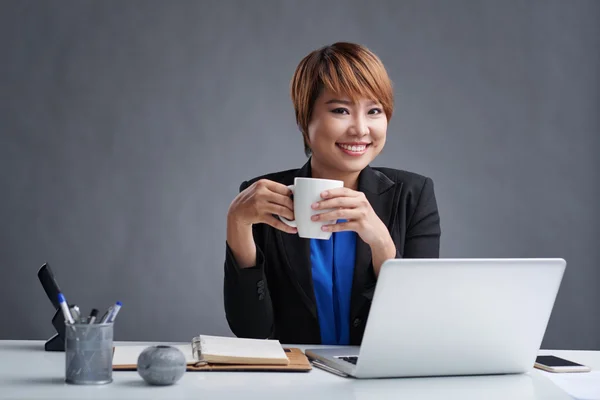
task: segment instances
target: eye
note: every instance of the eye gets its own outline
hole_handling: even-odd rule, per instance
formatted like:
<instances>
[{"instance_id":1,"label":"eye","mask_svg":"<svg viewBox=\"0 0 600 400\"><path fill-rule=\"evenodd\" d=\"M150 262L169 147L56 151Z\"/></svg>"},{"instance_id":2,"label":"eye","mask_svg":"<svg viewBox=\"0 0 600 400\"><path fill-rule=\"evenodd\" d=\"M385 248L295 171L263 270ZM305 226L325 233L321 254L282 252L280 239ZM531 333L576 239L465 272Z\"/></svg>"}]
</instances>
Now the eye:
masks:
<instances>
[{"instance_id":1,"label":"eye","mask_svg":"<svg viewBox=\"0 0 600 400\"><path fill-rule=\"evenodd\" d=\"M383 112L382 109L378 108L374 108L370 110L369 109L369 114L381 114Z\"/></svg>"},{"instance_id":2,"label":"eye","mask_svg":"<svg viewBox=\"0 0 600 400\"><path fill-rule=\"evenodd\" d=\"M332 113L341 114L349 114L349 111L345 108L336 108L331 111Z\"/></svg>"}]
</instances>

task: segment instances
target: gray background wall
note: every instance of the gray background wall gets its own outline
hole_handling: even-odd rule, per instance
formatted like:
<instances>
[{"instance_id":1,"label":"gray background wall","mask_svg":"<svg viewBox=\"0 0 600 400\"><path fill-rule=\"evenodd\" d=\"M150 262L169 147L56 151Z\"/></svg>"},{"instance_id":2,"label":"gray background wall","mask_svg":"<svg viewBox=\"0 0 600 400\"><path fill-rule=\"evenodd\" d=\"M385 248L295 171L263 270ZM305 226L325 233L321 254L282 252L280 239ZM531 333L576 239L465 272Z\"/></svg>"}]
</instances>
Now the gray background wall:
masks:
<instances>
[{"instance_id":1,"label":"gray background wall","mask_svg":"<svg viewBox=\"0 0 600 400\"><path fill-rule=\"evenodd\" d=\"M69 300L88 310L92 307L105 308L118 298L125 303L117 324L116 340L188 340L199 333L230 335L221 305L226 211L242 180L267 172L301 166L305 161L288 94L288 83L299 60L312 49L341 40L364 43L383 59L395 84L398 107L389 128L388 146L374 164L416 171L434 178L442 221L442 257L565 257L569 265L542 345L547 348L600 349L599 239L600 25L600 1L389 1L184 1L3 1L0 6L0 281L0 304L10 309L10 318L0 324L0 339L44 339L50 336L52 308L35 276L39 265L48 260Z\"/></svg>"}]
</instances>

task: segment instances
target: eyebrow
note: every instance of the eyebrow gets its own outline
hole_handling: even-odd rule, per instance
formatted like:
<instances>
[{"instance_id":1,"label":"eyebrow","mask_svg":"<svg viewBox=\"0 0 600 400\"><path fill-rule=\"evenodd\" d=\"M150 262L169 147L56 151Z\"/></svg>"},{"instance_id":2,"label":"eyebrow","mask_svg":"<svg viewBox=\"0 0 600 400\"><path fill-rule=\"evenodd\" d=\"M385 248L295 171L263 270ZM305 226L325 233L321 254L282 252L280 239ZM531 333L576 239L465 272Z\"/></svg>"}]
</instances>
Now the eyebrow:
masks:
<instances>
[{"instance_id":1,"label":"eyebrow","mask_svg":"<svg viewBox=\"0 0 600 400\"><path fill-rule=\"evenodd\" d=\"M332 100L328 100L325 104L331 104L335 103L339 104L350 105L355 104L351 101L347 100L335 99L330 99ZM367 104L372 105L376 105L379 103L376 101L372 100Z\"/></svg>"},{"instance_id":2,"label":"eyebrow","mask_svg":"<svg viewBox=\"0 0 600 400\"><path fill-rule=\"evenodd\" d=\"M354 103L352 101L337 99L330 99L332 100L328 100L325 104L330 104L337 103L341 104L350 105Z\"/></svg>"}]
</instances>

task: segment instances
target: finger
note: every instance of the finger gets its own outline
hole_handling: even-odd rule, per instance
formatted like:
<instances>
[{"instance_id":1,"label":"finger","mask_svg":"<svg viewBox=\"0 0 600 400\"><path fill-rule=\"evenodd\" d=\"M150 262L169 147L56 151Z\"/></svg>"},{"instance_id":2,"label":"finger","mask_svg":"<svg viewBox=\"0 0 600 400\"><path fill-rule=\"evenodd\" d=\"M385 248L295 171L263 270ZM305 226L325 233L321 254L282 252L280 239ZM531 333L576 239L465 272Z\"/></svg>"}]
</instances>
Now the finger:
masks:
<instances>
[{"instance_id":1,"label":"finger","mask_svg":"<svg viewBox=\"0 0 600 400\"><path fill-rule=\"evenodd\" d=\"M294 220L294 212L288 208L284 206L268 202L261 207L261 211L262 211L268 214L274 214L279 215L289 220Z\"/></svg>"},{"instance_id":2,"label":"finger","mask_svg":"<svg viewBox=\"0 0 600 400\"><path fill-rule=\"evenodd\" d=\"M260 187L264 187L268 189L273 192L286 196L291 196L292 192L286 185L280 183L265 179L262 179L258 181L257 180L256 185Z\"/></svg>"},{"instance_id":3,"label":"finger","mask_svg":"<svg viewBox=\"0 0 600 400\"><path fill-rule=\"evenodd\" d=\"M342 188L337 188L326 190L320 193L321 197L321 198L326 199L338 197L355 197L363 195L363 193L361 192L355 191L351 189L344 187L340 187Z\"/></svg>"},{"instance_id":4,"label":"finger","mask_svg":"<svg viewBox=\"0 0 600 400\"><path fill-rule=\"evenodd\" d=\"M358 200L360 197L337 197L335 198L331 198L327 200L323 200L318 202L316 202L311 205L312 209L321 209L344 208L356 208L360 204Z\"/></svg>"},{"instance_id":5,"label":"finger","mask_svg":"<svg viewBox=\"0 0 600 400\"><path fill-rule=\"evenodd\" d=\"M358 225L355 221L347 221L349 222L344 222L340 223L324 225L322 226L322 230L328 232L352 231L357 231Z\"/></svg>"},{"instance_id":6,"label":"finger","mask_svg":"<svg viewBox=\"0 0 600 400\"><path fill-rule=\"evenodd\" d=\"M290 234L294 234L297 233L297 228L291 227L284 223L276 217L271 215L264 220L265 223L277 229Z\"/></svg>"},{"instance_id":7,"label":"finger","mask_svg":"<svg viewBox=\"0 0 600 400\"><path fill-rule=\"evenodd\" d=\"M283 206L287 208L292 211L294 210L294 206L293 201L290 197L279 194L277 193L271 192L266 196L266 200L271 203Z\"/></svg>"},{"instance_id":8,"label":"finger","mask_svg":"<svg viewBox=\"0 0 600 400\"><path fill-rule=\"evenodd\" d=\"M338 209L336 210L330 211L314 215L311 218L312 221L330 221L340 219L344 219L351 220L360 218L361 214L359 210L353 209Z\"/></svg>"}]
</instances>

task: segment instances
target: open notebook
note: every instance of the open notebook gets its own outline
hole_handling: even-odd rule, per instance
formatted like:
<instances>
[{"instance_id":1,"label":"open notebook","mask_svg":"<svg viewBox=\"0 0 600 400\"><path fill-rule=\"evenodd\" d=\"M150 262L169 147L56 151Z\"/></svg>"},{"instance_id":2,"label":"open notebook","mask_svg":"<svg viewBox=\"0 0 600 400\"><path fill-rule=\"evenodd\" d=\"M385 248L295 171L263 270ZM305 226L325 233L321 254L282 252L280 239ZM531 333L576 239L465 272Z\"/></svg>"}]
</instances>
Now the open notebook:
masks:
<instances>
[{"instance_id":1,"label":"open notebook","mask_svg":"<svg viewBox=\"0 0 600 400\"><path fill-rule=\"evenodd\" d=\"M297 349L284 349L278 340L265 340L201 335L194 338L190 344L180 345L171 345L182 351L186 358L188 370L242 370L307 371L311 369L310 363L301 350ZM113 370L135 370L137 366L137 360L142 351L149 346L116 346L113 355Z\"/></svg>"}]
</instances>

